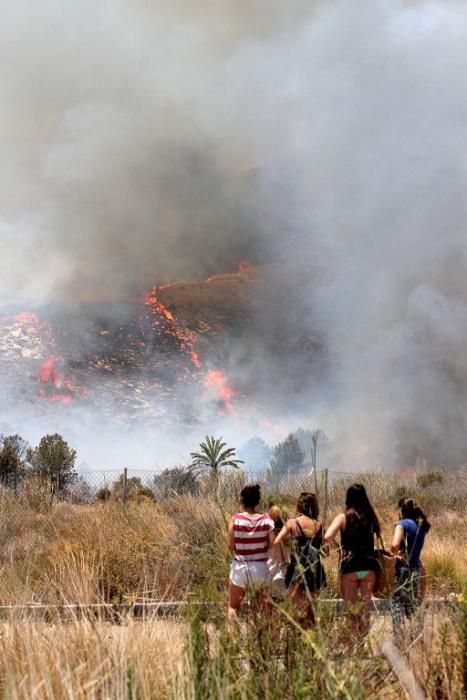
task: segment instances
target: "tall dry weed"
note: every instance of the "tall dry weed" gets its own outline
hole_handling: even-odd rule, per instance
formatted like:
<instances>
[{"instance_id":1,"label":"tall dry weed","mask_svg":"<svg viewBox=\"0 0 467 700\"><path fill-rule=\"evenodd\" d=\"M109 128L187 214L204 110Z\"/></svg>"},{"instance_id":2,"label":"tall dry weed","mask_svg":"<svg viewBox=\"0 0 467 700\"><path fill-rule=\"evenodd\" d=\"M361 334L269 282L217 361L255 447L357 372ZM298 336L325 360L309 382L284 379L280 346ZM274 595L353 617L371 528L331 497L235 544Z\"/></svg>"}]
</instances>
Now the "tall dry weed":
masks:
<instances>
[{"instance_id":1,"label":"tall dry weed","mask_svg":"<svg viewBox=\"0 0 467 700\"><path fill-rule=\"evenodd\" d=\"M0 624L0 695L11 700L103 700L109 698L124 700L164 698L171 678L177 669L182 656L185 634L183 625L174 621L156 621L136 622L129 620L119 626L83 620L64 624L51 624L26 620Z\"/></svg>"},{"instance_id":2,"label":"tall dry weed","mask_svg":"<svg viewBox=\"0 0 467 700\"><path fill-rule=\"evenodd\" d=\"M221 512L215 504L186 497L180 497L157 504L150 502L130 503L125 510L120 503L114 502L84 506L59 503L44 511L33 511L26 502L14 501L11 495L3 493L0 497L1 549L0 603L16 603L35 601L50 603L76 602L89 603L105 601L122 602L128 595L176 598L185 596L191 587L225 574L225 523Z\"/></svg>"}]
</instances>

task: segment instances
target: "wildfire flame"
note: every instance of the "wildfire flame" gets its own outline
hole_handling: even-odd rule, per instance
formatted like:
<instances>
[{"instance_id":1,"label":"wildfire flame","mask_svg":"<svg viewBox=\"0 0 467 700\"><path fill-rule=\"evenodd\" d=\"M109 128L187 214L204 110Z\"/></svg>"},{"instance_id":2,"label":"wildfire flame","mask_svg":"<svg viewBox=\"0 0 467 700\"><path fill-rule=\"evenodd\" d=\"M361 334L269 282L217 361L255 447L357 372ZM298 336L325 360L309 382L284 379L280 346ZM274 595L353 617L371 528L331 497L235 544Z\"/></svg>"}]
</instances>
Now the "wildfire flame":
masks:
<instances>
[{"instance_id":1,"label":"wildfire flame","mask_svg":"<svg viewBox=\"0 0 467 700\"><path fill-rule=\"evenodd\" d=\"M56 356L51 356L44 361L39 370L38 377L39 381L43 387L40 392L41 398L46 398L53 401L65 404L71 404L75 395L84 396L84 389L75 385L67 374L56 366L60 362L60 358Z\"/></svg>"},{"instance_id":2,"label":"wildfire flame","mask_svg":"<svg viewBox=\"0 0 467 700\"><path fill-rule=\"evenodd\" d=\"M196 369L200 369L201 364L198 352L194 348L196 341L196 335L192 330L182 328L178 325L177 320L173 313L162 303L158 297L158 293L162 289L172 286L175 283L169 283L165 285L155 286L143 296L143 301L146 306L150 307L157 316L156 325L159 325L159 318L161 317L170 323L170 328L169 332L179 340L180 349L187 353L192 363Z\"/></svg>"},{"instance_id":3,"label":"wildfire flame","mask_svg":"<svg viewBox=\"0 0 467 700\"><path fill-rule=\"evenodd\" d=\"M220 411L234 411L233 403L235 392L222 369L204 370L201 349L202 330L188 328L185 323L177 318L173 310L161 300L161 291L178 283L170 282L163 285L155 285L140 298L140 303L149 309L141 319L142 324L141 329L144 338L128 335L130 346L146 347L147 322L157 327L157 335L174 339L187 361L183 368L183 372L178 378L179 382L192 381L210 390L209 395L217 400ZM25 310L12 317L23 329L17 329L14 333L41 336L36 344L37 348L32 355L24 353L24 357L33 356L41 363L37 370L37 379L39 387L39 396L43 399L69 405L77 398L87 397L88 393L84 387L75 382L72 374L67 370L65 361L60 352L51 326L37 313ZM250 264L246 261L240 261L236 266L239 272L244 272ZM222 279L225 275L215 275L204 282L218 278ZM237 272L225 273L236 276ZM109 332L101 330L102 334Z\"/></svg>"},{"instance_id":4,"label":"wildfire flame","mask_svg":"<svg viewBox=\"0 0 467 700\"><path fill-rule=\"evenodd\" d=\"M42 383L46 383L50 382L55 386L60 387L62 382L61 383L61 379L60 374L56 368L55 364L56 360L54 357L49 357L41 366L38 375L39 381Z\"/></svg>"},{"instance_id":5,"label":"wildfire flame","mask_svg":"<svg viewBox=\"0 0 467 700\"><path fill-rule=\"evenodd\" d=\"M37 314L33 312L24 311L16 314L16 320L20 323L34 327L35 326L42 326L43 324Z\"/></svg>"},{"instance_id":6,"label":"wildfire flame","mask_svg":"<svg viewBox=\"0 0 467 700\"><path fill-rule=\"evenodd\" d=\"M76 396L84 397L86 393L83 387L76 385L68 374L59 367L64 361L56 351L56 342L49 324L41 318L36 312L23 311L15 315L15 320L28 328L29 333L39 334L48 348L49 355L42 363L38 371L37 379L40 385L39 394L40 398L64 404L70 404Z\"/></svg>"},{"instance_id":7,"label":"wildfire flame","mask_svg":"<svg viewBox=\"0 0 467 700\"><path fill-rule=\"evenodd\" d=\"M196 351L192 350L191 349L190 354L191 360L195 367L199 369L201 366L201 365L198 353Z\"/></svg>"},{"instance_id":8,"label":"wildfire flame","mask_svg":"<svg viewBox=\"0 0 467 700\"><path fill-rule=\"evenodd\" d=\"M157 295L158 288L155 285L149 292L144 295L144 301L145 305L150 307L157 313L161 315L165 318L170 321L176 321L174 316L167 307L158 300Z\"/></svg>"},{"instance_id":9,"label":"wildfire flame","mask_svg":"<svg viewBox=\"0 0 467 700\"><path fill-rule=\"evenodd\" d=\"M231 411L233 410L233 406L231 402L234 397L234 392L227 379L223 370L210 370L202 384L207 388L213 388L216 392L218 399L223 402L227 410Z\"/></svg>"},{"instance_id":10,"label":"wildfire flame","mask_svg":"<svg viewBox=\"0 0 467 700\"><path fill-rule=\"evenodd\" d=\"M157 320L154 322L159 326L161 318L170 323L167 332L174 336L178 339L180 349L187 353L193 366L197 369L201 369L201 360L196 345L198 338L195 332L190 329L180 327L176 317L160 300L158 296L160 290L172 285L172 282L167 285L155 286L143 296L143 303L154 311ZM202 383L206 388L213 389L217 398L227 410L232 411L233 409L232 401L234 397L234 392L229 383L222 369L208 371ZM209 282L214 277L206 279L205 282ZM242 265L247 265L246 261L242 261ZM188 372L188 368L184 371Z\"/></svg>"}]
</instances>

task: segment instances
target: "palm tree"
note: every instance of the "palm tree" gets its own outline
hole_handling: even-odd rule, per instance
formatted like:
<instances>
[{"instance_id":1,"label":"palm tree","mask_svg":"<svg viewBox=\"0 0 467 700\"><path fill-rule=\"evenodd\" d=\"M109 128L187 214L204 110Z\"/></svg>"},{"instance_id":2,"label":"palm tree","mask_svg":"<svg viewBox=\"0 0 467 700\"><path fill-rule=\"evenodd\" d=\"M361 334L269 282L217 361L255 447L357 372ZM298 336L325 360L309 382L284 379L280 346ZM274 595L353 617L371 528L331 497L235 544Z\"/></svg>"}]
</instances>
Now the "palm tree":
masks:
<instances>
[{"instance_id":1,"label":"palm tree","mask_svg":"<svg viewBox=\"0 0 467 700\"><path fill-rule=\"evenodd\" d=\"M200 442L199 451L191 453L192 461L188 468L195 478L205 473L210 474L215 486L216 494L218 494L219 480L221 469L228 467L239 469L243 461L235 458L235 448L228 448L222 437L217 439L212 436L205 436L205 442Z\"/></svg>"}]
</instances>

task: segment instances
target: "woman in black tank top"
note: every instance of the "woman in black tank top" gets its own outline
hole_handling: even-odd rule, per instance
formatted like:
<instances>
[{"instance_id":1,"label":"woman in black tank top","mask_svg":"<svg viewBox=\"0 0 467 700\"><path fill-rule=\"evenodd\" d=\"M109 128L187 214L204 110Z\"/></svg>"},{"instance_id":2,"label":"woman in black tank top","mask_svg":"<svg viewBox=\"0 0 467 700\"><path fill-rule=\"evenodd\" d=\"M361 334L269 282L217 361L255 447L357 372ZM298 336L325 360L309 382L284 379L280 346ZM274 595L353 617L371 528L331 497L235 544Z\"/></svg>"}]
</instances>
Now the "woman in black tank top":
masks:
<instances>
[{"instance_id":1,"label":"woman in black tank top","mask_svg":"<svg viewBox=\"0 0 467 700\"><path fill-rule=\"evenodd\" d=\"M345 526L341 532L341 557L339 570L341 576L347 573L377 571L379 564L375 556L374 537L376 533L374 523L356 510L350 509L345 514Z\"/></svg>"},{"instance_id":2,"label":"woman in black tank top","mask_svg":"<svg viewBox=\"0 0 467 700\"><path fill-rule=\"evenodd\" d=\"M316 495L310 492L301 492L296 508L296 517L288 520L275 540L275 545L286 544L290 545L290 557L285 576L285 583L288 593L288 598L295 605L297 617L304 626L313 626L315 622L313 604L313 599L326 584L326 579L321 560L321 549L323 538L323 528L318 519L319 513L318 501Z\"/></svg>"},{"instance_id":3,"label":"woman in black tank top","mask_svg":"<svg viewBox=\"0 0 467 700\"><path fill-rule=\"evenodd\" d=\"M360 484L354 484L347 489L345 513L338 514L325 533L325 544L330 545L335 544L336 538L340 532L340 564L339 568L341 593L345 602L352 606L350 613L353 634L361 636L367 634L369 630L370 616L370 604L373 591L376 581L376 573L379 568L379 563L376 557L374 545L374 537L380 535L380 524L366 493L364 486ZM361 609L356 612L355 607L360 601Z\"/></svg>"}]
</instances>

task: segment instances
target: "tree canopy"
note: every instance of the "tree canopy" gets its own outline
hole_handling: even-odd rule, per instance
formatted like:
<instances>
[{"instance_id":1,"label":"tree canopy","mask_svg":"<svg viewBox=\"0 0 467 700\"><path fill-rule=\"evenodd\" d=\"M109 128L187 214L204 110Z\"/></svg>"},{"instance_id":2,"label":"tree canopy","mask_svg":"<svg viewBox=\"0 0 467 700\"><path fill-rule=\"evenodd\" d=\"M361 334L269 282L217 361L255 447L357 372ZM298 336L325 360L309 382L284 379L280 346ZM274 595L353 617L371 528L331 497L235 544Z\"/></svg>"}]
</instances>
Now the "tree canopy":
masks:
<instances>
[{"instance_id":1,"label":"tree canopy","mask_svg":"<svg viewBox=\"0 0 467 700\"><path fill-rule=\"evenodd\" d=\"M243 461L235 458L236 449L227 447L222 437L217 439L212 436L206 436L205 441L200 443L198 452L191 453L192 460L188 468L195 478L206 473L212 477L216 486L219 484L219 477L222 469L229 467L239 469L240 465Z\"/></svg>"},{"instance_id":2,"label":"tree canopy","mask_svg":"<svg viewBox=\"0 0 467 700\"><path fill-rule=\"evenodd\" d=\"M126 482L126 498L130 500L136 500L143 498L154 500L154 494L151 488L143 484L140 477L132 476L134 477L127 477ZM125 478L123 474L112 484L111 493L111 497L115 499L124 499L125 483Z\"/></svg>"},{"instance_id":3,"label":"tree canopy","mask_svg":"<svg viewBox=\"0 0 467 700\"><path fill-rule=\"evenodd\" d=\"M32 472L36 474L41 481L45 482L49 485L52 499L55 497L59 498L65 496L78 477L75 469L76 455L76 451L70 447L61 435L56 433L46 435L41 439L39 445L33 449L29 449L27 458L31 468Z\"/></svg>"},{"instance_id":4,"label":"tree canopy","mask_svg":"<svg viewBox=\"0 0 467 700\"><path fill-rule=\"evenodd\" d=\"M304 454L296 437L291 432L283 442L278 443L273 450L273 455L271 461L271 469L275 475L280 476L286 473L290 470L298 471L304 467Z\"/></svg>"},{"instance_id":5,"label":"tree canopy","mask_svg":"<svg viewBox=\"0 0 467 700\"><path fill-rule=\"evenodd\" d=\"M16 487L24 476L25 470L25 459L28 448L28 443L18 434L12 435L0 436L0 483L5 486L12 488Z\"/></svg>"},{"instance_id":6,"label":"tree canopy","mask_svg":"<svg viewBox=\"0 0 467 700\"><path fill-rule=\"evenodd\" d=\"M172 468L167 468L154 476L154 486L159 497L164 498L173 495L184 495L182 494L196 495L199 490L199 486L193 473L187 467L176 467Z\"/></svg>"}]
</instances>

